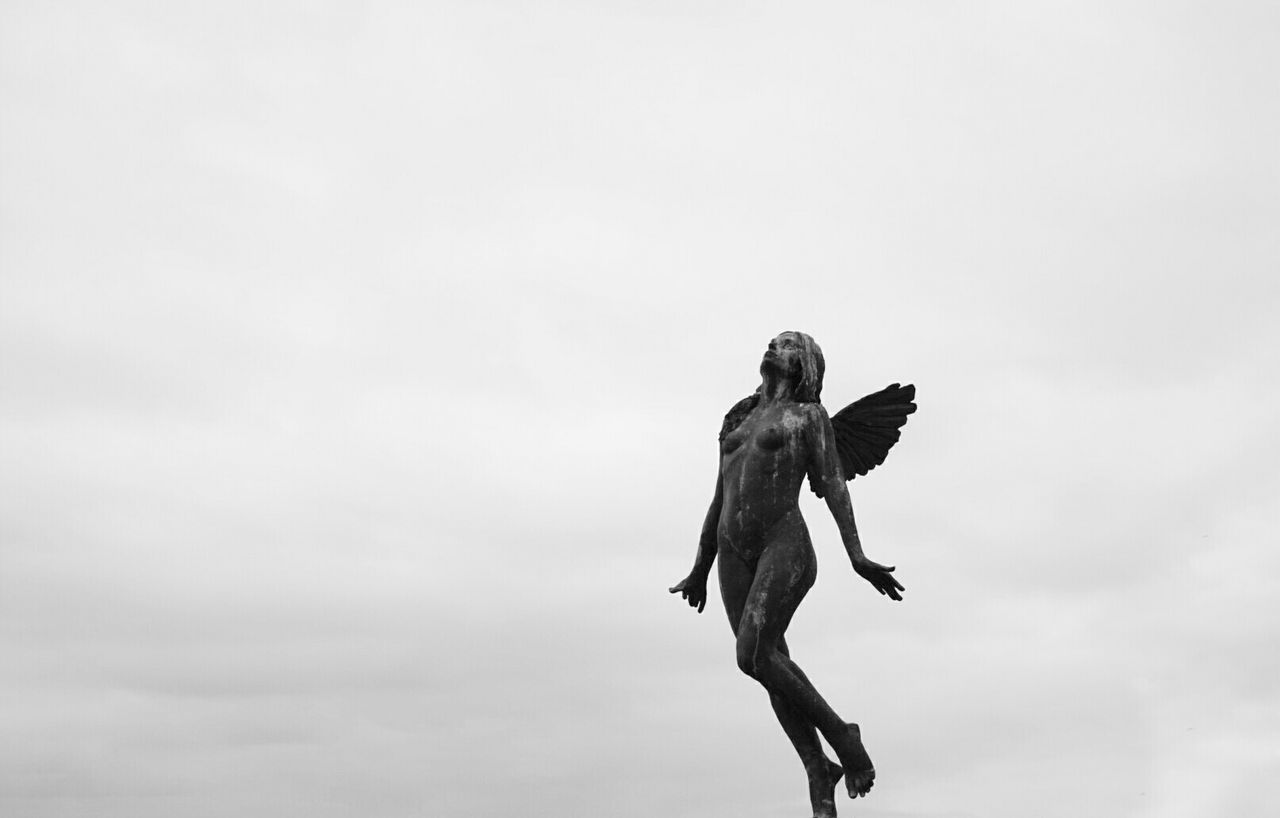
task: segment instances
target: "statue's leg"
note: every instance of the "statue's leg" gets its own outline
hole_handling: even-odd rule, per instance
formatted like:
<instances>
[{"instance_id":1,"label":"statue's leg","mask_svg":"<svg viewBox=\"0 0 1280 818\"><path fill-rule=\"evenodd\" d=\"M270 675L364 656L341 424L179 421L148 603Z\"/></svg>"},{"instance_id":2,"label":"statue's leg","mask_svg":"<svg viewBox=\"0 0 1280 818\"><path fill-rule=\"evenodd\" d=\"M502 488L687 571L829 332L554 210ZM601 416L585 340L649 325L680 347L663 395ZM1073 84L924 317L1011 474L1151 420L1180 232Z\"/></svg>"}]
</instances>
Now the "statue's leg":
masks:
<instances>
[{"instance_id":1,"label":"statue's leg","mask_svg":"<svg viewBox=\"0 0 1280 818\"><path fill-rule=\"evenodd\" d=\"M836 815L834 791L843 773L843 768L826 757L813 724L777 693L769 692L770 701L776 716L803 764L809 784L810 800L815 818L832 818ZM732 554L722 554L718 563L722 596L730 624L736 634L755 574L746 563ZM789 653L784 638L780 638L778 648L784 655Z\"/></svg>"},{"instance_id":2,"label":"statue's leg","mask_svg":"<svg viewBox=\"0 0 1280 818\"><path fill-rule=\"evenodd\" d=\"M777 693L769 692L770 700L776 716L803 763L809 787L810 800L814 818L835 818L836 811L834 795L836 786L843 775L843 766L828 759L821 745L816 728ZM779 641L779 650L785 655L790 655L784 638Z\"/></svg>"},{"instance_id":3,"label":"statue's leg","mask_svg":"<svg viewBox=\"0 0 1280 818\"><path fill-rule=\"evenodd\" d=\"M851 796L866 794L875 772L861 744L858 727L844 722L825 701L785 650L784 633L796 608L816 579L816 561L804 522L797 512L775 527L756 567L755 574L739 621L737 651L739 666L818 729L836 751L845 772Z\"/></svg>"},{"instance_id":4,"label":"statue's leg","mask_svg":"<svg viewBox=\"0 0 1280 818\"><path fill-rule=\"evenodd\" d=\"M722 599L730 625L736 634L754 577L754 569L731 550L721 549L716 563Z\"/></svg>"},{"instance_id":5,"label":"statue's leg","mask_svg":"<svg viewBox=\"0 0 1280 818\"><path fill-rule=\"evenodd\" d=\"M784 731L792 743L806 769L826 760L815 727L777 693L769 691L770 701L776 715ZM786 654L785 640L778 648Z\"/></svg>"}]
</instances>

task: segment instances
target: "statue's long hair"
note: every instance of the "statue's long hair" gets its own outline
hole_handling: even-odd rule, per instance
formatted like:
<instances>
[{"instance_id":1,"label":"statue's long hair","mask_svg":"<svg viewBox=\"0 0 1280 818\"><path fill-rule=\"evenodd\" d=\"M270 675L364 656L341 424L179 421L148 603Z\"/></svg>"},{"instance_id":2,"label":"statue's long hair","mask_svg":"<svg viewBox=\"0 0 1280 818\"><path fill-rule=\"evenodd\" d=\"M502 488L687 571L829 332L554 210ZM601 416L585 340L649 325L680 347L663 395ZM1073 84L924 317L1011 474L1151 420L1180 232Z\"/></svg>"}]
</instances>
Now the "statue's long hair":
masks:
<instances>
[{"instance_id":1,"label":"statue's long hair","mask_svg":"<svg viewBox=\"0 0 1280 818\"><path fill-rule=\"evenodd\" d=\"M812 337L802 332L792 331L800 340L800 353L797 372L790 373L795 383L792 396L800 403L821 403L820 398L825 370L825 360L820 347ZM725 416L719 437L721 441L742 423L760 401L760 393L758 388L756 392L735 404Z\"/></svg>"}]
</instances>

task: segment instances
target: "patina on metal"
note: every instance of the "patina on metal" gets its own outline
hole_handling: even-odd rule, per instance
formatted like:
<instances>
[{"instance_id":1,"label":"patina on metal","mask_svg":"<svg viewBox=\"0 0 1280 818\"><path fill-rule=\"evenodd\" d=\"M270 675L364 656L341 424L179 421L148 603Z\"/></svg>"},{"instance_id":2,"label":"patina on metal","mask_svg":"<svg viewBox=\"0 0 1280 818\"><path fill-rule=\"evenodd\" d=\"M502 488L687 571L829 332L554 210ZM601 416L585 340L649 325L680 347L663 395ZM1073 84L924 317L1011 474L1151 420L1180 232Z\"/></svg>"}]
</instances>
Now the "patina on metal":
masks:
<instances>
[{"instance_id":1,"label":"patina on metal","mask_svg":"<svg viewBox=\"0 0 1280 818\"><path fill-rule=\"evenodd\" d=\"M894 384L829 416L820 400L825 363L821 350L808 334L785 331L770 342L760 364L761 386L727 412L720 434L720 466L713 500L706 515L692 572L669 591L679 594L701 613L706 603L708 576L717 559L722 599L737 640L738 667L766 688L776 716L805 766L814 818L835 818L835 789L842 776L852 798L868 795L877 773L862 743L859 726L838 716L791 657L784 635L795 610L816 579L816 560L811 540L797 502L805 477L832 513L854 570L882 595L899 602L905 587L893 576L894 568L871 561L861 548L846 482L882 464L914 406L915 386ZM840 763L827 759L818 735L832 747Z\"/></svg>"}]
</instances>

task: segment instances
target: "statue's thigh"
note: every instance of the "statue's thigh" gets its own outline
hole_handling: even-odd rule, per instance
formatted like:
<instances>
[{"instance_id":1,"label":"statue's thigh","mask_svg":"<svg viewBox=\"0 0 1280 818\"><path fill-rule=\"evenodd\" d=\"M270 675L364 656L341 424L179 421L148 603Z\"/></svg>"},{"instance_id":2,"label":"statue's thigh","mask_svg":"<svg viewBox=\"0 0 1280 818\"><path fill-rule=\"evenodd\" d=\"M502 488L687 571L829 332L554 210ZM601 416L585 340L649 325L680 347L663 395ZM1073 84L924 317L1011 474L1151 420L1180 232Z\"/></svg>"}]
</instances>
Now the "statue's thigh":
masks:
<instances>
[{"instance_id":1,"label":"statue's thigh","mask_svg":"<svg viewBox=\"0 0 1280 818\"><path fill-rule=\"evenodd\" d=\"M807 532L802 525L779 531L766 547L759 560L737 632L740 639L748 639L756 644L777 648L796 609L816 580L816 561Z\"/></svg>"},{"instance_id":2,"label":"statue's thigh","mask_svg":"<svg viewBox=\"0 0 1280 818\"><path fill-rule=\"evenodd\" d=\"M754 575L750 567L740 558L734 554L722 552L719 556L717 566L722 600L732 629L737 633L749 592L752 586Z\"/></svg>"}]
</instances>

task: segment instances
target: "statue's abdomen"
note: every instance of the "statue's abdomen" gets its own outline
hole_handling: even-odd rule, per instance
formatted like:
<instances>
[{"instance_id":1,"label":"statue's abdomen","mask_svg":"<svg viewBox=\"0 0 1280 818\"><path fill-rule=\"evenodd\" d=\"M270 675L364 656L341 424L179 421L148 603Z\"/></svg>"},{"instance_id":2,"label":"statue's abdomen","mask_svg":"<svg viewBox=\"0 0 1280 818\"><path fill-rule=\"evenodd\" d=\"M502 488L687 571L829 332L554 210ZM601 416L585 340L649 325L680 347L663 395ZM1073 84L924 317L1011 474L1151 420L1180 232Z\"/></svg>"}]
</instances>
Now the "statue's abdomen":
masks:
<instances>
[{"instance_id":1,"label":"statue's abdomen","mask_svg":"<svg viewBox=\"0 0 1280 818\"><path fill-rule=\"evenodd\" d=\"M798 493L804 474L804 451L798 444L797 436L789 434L780 427L770 426L738 439L726 439L721 464L724 487L724 495L718 530L719 545L730 548L743 557L754 559L764 547L770 531L778 522L792 512L798 512Z\"/></svg>"}]
</instances>

